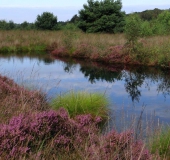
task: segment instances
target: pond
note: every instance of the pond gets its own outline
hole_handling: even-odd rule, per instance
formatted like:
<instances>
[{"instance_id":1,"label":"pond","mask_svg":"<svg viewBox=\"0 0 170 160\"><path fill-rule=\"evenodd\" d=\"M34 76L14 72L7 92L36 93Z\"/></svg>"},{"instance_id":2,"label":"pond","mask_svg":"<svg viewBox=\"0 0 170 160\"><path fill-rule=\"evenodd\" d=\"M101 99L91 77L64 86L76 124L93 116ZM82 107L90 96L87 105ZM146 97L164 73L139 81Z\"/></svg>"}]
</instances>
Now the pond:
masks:
<instances>
[{"instance_id":1,"label":"pond","mask_svg":"<svg viewBox=\"0 0 170 160\"><path fill-rule=\"evenodd\" d=\"M100 92L104 94L109 98L110 124L113 123L113 119L117 119L117 124L127 122L131 123L134 115L139 119L142 117L145 121L153 119L154 123L162 123L170 124L170 71L152 68L136 67L132 67L120 65L105 65L95 62L83 61L71 59L58 58L53 58L46 54L41 56L37 55L31 56L24 56L20 55L0 55L0 74L5 75L13 79L17 83L26 87L40 89L47 94L49 100L59 94L63 94L72 90L81 90L91 92Z\"/></svg>"}]
</instances>

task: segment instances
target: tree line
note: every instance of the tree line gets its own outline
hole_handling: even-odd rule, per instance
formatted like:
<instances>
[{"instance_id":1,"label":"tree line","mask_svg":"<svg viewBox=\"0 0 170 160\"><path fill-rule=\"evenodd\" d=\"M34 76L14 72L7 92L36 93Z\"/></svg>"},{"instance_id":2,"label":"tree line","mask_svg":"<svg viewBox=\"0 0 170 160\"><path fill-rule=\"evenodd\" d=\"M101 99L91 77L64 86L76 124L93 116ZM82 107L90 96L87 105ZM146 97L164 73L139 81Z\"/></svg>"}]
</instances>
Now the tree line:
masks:
<instances>
[{"instance_id":1,"label":"tree line","mask_svg":"<svg viewBox=\"0 0 170 160\"><path fill-rule=\"evenodd\" d=\"M125 31L125 27L127 23L135 17L136 23L140 24L140 36L147 36L157 34L166 34L170 32L170 9L165 10L161 10L157 8L150 10L146 10L142 12L138 12L127 14L122 11L122 4L121 0L103 0L101 1L87 0L87 4L83 4L83 9L80 10L78 14L74 15L69 21L64 22L60 21L58 23L57 17L52 13L48 12L44 12L40 15L38 15L34 23L30 23L26 21L20 24L15 23L12 21L8 22L4 20L0 20L0 30L12 30L16 29L23 30L30 30L34 29L41 30L50 30L71 29L80 29L85 32L90 33L102 32L107 33L120 33Z\"/></svg>"}]
</instances>

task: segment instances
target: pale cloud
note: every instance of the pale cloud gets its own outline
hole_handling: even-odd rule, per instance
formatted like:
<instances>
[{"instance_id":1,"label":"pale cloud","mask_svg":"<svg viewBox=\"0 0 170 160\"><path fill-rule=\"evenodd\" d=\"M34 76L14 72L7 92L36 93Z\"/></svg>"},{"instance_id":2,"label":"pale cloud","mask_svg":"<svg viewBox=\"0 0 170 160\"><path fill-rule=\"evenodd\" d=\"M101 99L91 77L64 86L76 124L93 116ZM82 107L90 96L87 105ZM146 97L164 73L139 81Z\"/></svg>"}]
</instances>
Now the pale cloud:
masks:
<instances>
[{"instance_id":1,"label":"pale cloud","mask_svg":"<svg viewBox=\"0 0 170 160\"><path fill-rule=\"evenodd\" d=\"M28 0L22 1L24 0L1 0L0 3L0 20L4 19L5 20L7 21L12 20L17 23L21 23L25 21L32 22L34 22L38 14L40 14L46 11L51 12L56 16L58 17L58 21L65 21L69 20L83 8L83 4L87 4L87 0L77 0L67 1L55 0L51 0L45 1L47 0L32 0L26 1ZM127 13L129 13L139 11L144 11L144 10L157 8L162 9L166 9L170 8L170 1L168 0L154 0L156 1L150 0L138 0L134 1L130 0L122 0L123 8L121 9Z\"/></svg>"}]
</instances>

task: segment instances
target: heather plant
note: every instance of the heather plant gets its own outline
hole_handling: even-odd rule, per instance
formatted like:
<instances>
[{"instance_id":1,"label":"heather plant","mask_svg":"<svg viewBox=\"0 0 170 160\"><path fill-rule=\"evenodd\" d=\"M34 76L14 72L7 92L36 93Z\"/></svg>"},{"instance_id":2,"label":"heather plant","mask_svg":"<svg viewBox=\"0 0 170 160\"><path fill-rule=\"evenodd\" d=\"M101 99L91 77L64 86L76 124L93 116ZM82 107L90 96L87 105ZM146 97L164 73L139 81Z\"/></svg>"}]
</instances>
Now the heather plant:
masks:
<instances>
[{"instance_id":1,"label":"heather plant","mask_svg":"<svg viewBox=\"0 0 170 160\"><path fill-rule=\"evenodd\" d=\"M53 99L51 103L51 107L56 110L61 107L64 107L68 112L71 118L72 117L73 117L80 114L90 114L95 117L95 116L99 116L104 119L106 119L108 114L108 110L107 105L108 105L108 101L104 94L96 93L90 93L81 91L77 92L71 91L65 94L61 95L60 95Z\"/></svg>"},{"instance_id":2,"label":"heather plant","mask_svg":"<svg viewBox=\"0 0 170 160\"><path fill-rule=\"evenodd\" d=\"M88 148L89 155L89 159L95 160L98 154L98 158L96 159L105 159L109 160L114 159L122 159L120 160L127 159L134 159L147 160L151 160L152 157L148 150L146 149L142 141L135 141L133 140L132 131L127 131L119 133L113 130L112 131L105 135L101 137L101 138L96 146L93 145Z\"/></svg>"},{"instance_id":3,"label":"heather plant","mask_svg":"<svg viewBox=\"0 0 170 160\"><path fill-rule=\"evenodd\" d=\"M93 47L91 45L87 44L83 43L85 44L80 44L76 49L74 53L73 52L73 57L77 57L82 58L80 57L86 58L90 57L90 56L93 51Z\"/></svg>"},{"instance_id":4,"label":"heather plant","mask_svg":"<svg viewBox=\"0 0 170 160\"><path fill-rule=\"evenodd\" d=\"M79 157L79 159L88 159L92 160L101 159L136 159L147 160L151 159L151 155L147 149L145 149L144 144L140 141L134 141L131 131L128 131L120 133L113 131L105 135L101 135L99 131L98 125L101 120L100 116L93 118L90 114L84 115L79 115L70 120L68 113L64 108L60 108L57 112L52 110L34 113L24 114L11 118L7 124L0 124L0 158L5 159L40 159L52 157L50 158L55 159L74 159Z\"/></svg>"},{"instance_id":5,"label":"heather plant","mask_svg":"<svg viewBox=\"0 0 170 160\"><path fill-rule=\"evenodd\" d=\"M26 157L30 154L35 153L44 149L50 144L53 149L53 154L58 154L62 151L74 151L74 143L80 144L85 141L90 137L93 137L95 140L95 135L98 130L97 125L101 120L99 116L94 119L91 115L82 115L78 116L73 119L70 119L66 110L62 108L57 111L46 111L38 113L30 113L26 115L22 114L16 117L10 119L9 123L0 125L0 158L5 158L9 159L13 157L17 158Z\"/></svg>"},{"instance_id":6,"label":"heather plant","mask_svg":"<svg viewBox=\"0 0 170 160\"><path fill-rule=\"evenodd\" d=\"M34 91L36 90L30 91L18 85L12 80L6 77L4 77L0 75L0 115L1 117L0 122L2 122L6 121L11 117L20 113L24 113L37 111L39 110L40 111L45 110L49 108L44 94L39 91Z\"/></svg>"}]
</instances>

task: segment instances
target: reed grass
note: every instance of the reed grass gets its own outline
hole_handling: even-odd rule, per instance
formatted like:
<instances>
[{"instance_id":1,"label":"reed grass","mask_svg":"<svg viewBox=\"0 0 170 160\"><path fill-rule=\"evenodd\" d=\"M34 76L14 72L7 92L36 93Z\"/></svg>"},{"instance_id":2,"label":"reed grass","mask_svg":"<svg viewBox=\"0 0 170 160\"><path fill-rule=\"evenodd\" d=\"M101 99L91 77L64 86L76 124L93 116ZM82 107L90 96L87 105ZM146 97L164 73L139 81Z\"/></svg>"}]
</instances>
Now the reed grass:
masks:
<instances>
[{"instance_id":1,"label":"reed grass","mask_svg":"<svg viewBox=\"0 0 170 160\"><path fill-rule=\"evenodd\" d=\"M77 115L86 114L90 114L95 117L98 116L104 119L108 118L108 107L107 109L108 104L108 100L104 94L96 93L89 93L84 91L74 92L76 91L71 91L65 94L61 95L60 95L53 99L51 103L51 107L56 110L60 108L61 107L65 108L68 112L71 118Z\"/></svg>"},{"instance_id":2,"label":"reed grass","mask_svg":"<svg viewBox=\"0 0 170 160\"><path fill-rule=\"evenodd\" d=\"M170 157L170 128L168 127L163 127L160 131L155 134L154 135L150 140L150 148L151 152L155 154L155 153L159 154L162 158L165 158L165 156L168 160Z\"/></svg>"}]
</instances>

